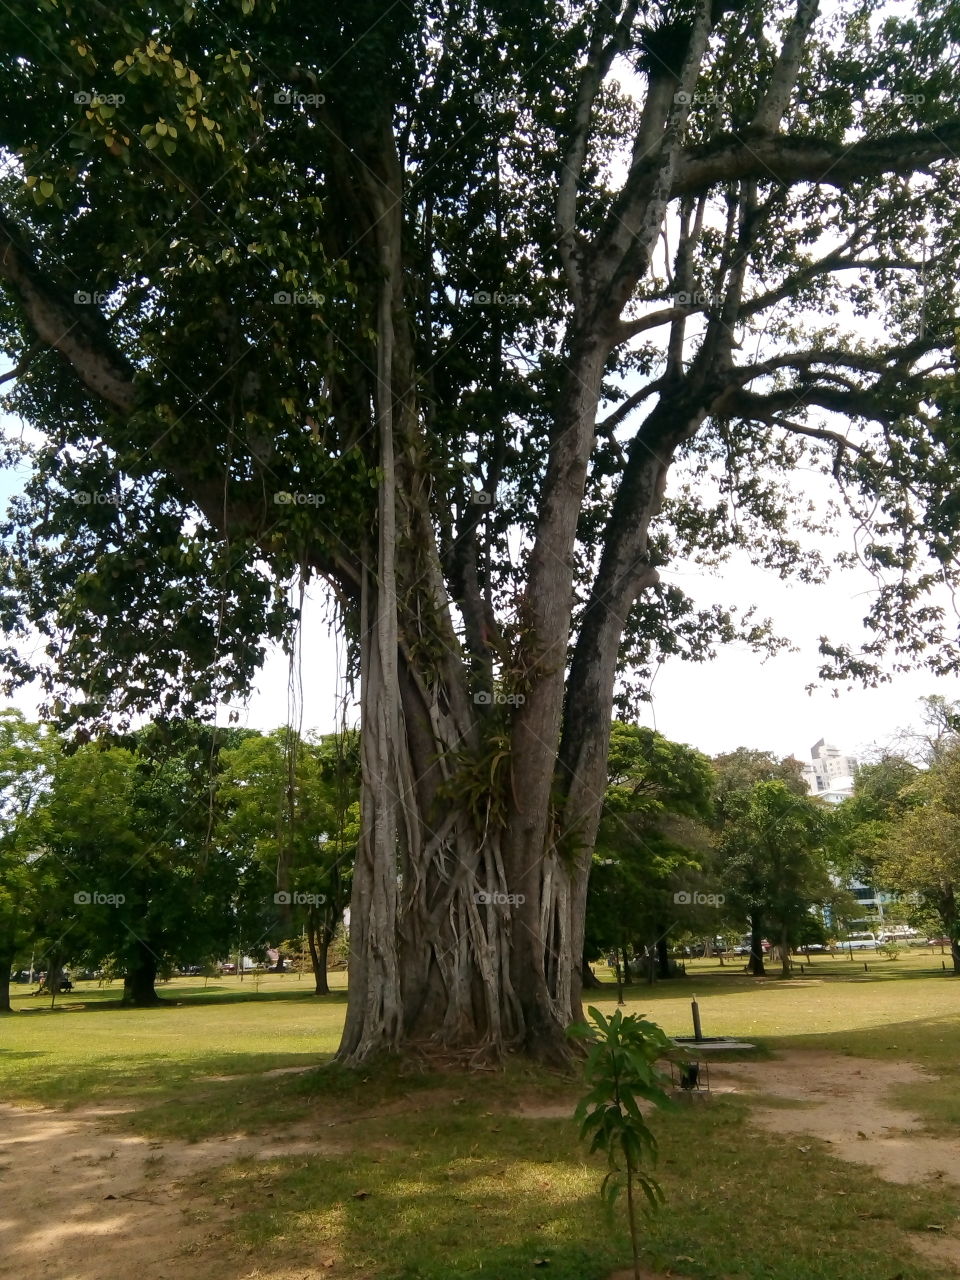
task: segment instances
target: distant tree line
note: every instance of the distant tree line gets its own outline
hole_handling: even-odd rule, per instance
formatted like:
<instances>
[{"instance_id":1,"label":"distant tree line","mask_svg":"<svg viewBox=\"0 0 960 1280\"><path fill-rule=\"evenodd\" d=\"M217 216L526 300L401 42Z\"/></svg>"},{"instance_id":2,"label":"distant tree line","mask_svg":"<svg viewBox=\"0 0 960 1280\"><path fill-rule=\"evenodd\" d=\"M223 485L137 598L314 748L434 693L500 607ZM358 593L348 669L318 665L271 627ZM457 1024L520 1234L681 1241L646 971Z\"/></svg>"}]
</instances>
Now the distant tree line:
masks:
<instances>
[{"instance_id":1,"label":"distant tree line","mask_svg":"<svg viewBox=\"0 0 960 1280\"><path fill-rule=\"evenodd\" d=\"M305 738L285 727L268 734L183 721L155 723L129 734L73 745L12 709L0 712L0 1008L8 1012L10 970L27 967L47 974L46 984L54 996L67 963L122 978L124 1004L143 1005L157 1002L156 981L183 966L210 966L237 952L264 959L268 947L304 948L311 957L317 993L327 992L327 953L347 906L359 824L359 759L356 733Z\"/></svg>"}]
</instances>

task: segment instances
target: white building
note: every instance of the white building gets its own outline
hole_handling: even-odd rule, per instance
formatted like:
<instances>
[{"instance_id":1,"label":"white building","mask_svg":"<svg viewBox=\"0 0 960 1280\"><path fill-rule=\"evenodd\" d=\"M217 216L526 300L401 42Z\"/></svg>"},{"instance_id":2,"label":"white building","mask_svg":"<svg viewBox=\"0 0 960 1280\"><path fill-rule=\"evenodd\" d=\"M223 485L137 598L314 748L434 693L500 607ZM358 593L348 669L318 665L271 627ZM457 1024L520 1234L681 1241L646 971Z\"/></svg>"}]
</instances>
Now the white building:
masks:
<instances>
[{"instance_id":1,"label":"white building","mask_svg":"<svg viewBox=\"0 0 960 1280\"><path fill-rule=\"evenodd\" d=\"M810 794L820 796L830 801L837 802L853 794L853 777L857 768L857 759L845 755L836 747L820 739L811 749L811 763L803 765L803 776Z\"/></svg>"}]
</instances>

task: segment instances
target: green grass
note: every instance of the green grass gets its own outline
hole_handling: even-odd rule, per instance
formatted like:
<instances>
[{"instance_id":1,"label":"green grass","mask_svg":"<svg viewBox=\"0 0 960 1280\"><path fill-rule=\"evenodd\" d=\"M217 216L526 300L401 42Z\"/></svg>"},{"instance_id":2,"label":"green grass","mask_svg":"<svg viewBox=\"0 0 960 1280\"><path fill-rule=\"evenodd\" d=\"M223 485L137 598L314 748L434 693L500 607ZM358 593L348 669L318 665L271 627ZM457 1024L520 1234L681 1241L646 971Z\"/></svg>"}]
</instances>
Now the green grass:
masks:
<instances>
[{"instance_id":1,"label":"green grass","mask_svg":"<svg viewBox=\"0 0 960 1280\"><path fill-rule=\"evenodd\" d=\"M562 1280L601 1280L630 1253L621 1211L609 1217L596 1196L603 1162L585 1158L571 1120L527 1120L501 1113L496 1081L470 1085L470 1099L455 1110L447 1103L424 1115L389 1116L352 1127L353 1151L348 1155L236 1165L219 1184L219 1195L242 1208L240 1242L268 1276L272 1266L308 1266L329 1257L346 1256L361 1274L383 1280L518 1279L541 1272ZM830 1157L813 1141L784 1143L746 1128L747 1107L741 1100L724 1098L657 1117L661 1149L659 1173L668 1207L644 1227L644 1263L659 1271L728 1280L859 1280L890 1276L894 1257L906 1280L931 1280L947 1273L911 1260L904 1233L960 1219L960 1194L954 1189L893 1187Z\"/></svg>"},{"instance_id":2,"label":"green grass","mask_svg":"<svg viewBox=\"0 0 960 1280\"><path fill-rule=\"evenodd\" d=\"M204 984L202 979L177 979L160 987L165 1003L152 1009L120 1009L118 987L99 989L95 983L78 983L75 992L59 998L52 1012L48 1001L20 995L12 1003L24 1016L0 1018L0 1097L67 1108L91 1104L138 1105L132 1121L142 1132L191 1138L235 1130L238 1116L262 1115L261 1127L269 1127L275 1118L276 1078L263 1078L261 1073L279 1068L311 1067L330 1059L339 1041L345 1007L344 985L327 997L314 997L311 986L293 976L267 976L258 983L229 978Z\"/></svg>"},{"instance_id":3,"label":"green grass","mask_svg":"<svg viewBox=\"0 0 960 1280\"><path fill-rule=\"evenodd\" d=\"M325 1065L336 1047L345 1007L343 990L316 999L305 981L270 976L258 982L178 980L165 987L166 1008L126 1011L116 1006L118 992L82 985L52 1013L29 996L17 1001L26 1014L0 1020L0 1097L67 1107L92 1100L130 1109L104 1122L153 1137L195 1139L226 1132L260 1132L293 1126L337 1147L328 1155L241 1162L190 1182L195 1205L218 1199L231 1206L230 1241L265 1280L299 1267L357 1280L519 1280L542 1274L558 1280L603 1280L630 1255L621 1211L609 1218L597 1195L604 1164L584 1154L571 1119L577 1082L511 1062L503 1072L442 1076L396 1063L356 1074ZM910 1247L910 1233L960 1225L960 1190L950 1185L890 1186L865 1169L840 1162L815 1138L778 1137L749 1127L750 1096L716 1096L711 1102L656 1115L667 1209L645 1227L644 1262L653 1270L724 1280L885 1280L900 1271L905 1280L944 1280L951 1272L920 1260ZM898 1100L926 1115L931 1126L952 1133L960 1123L955 1061L960 981L942 977L937 957L907 955L896 961L847 962L817 959L804 978L756 980L711 961L693 963L685 981L627 987L627 1010L646 1012L673 1033L690 1033L690 997L697 994L705 1034L747 1037L764 1053L803 1047L920 1063L942 1077ZM616 990L608 986L588 999L606 1009L615 1005ZM529 1116L531 1103L558 1112L549 1119ZM295 1074L264 1075L286 1066L315 1068Z\"/></svg>"}]
</instances>

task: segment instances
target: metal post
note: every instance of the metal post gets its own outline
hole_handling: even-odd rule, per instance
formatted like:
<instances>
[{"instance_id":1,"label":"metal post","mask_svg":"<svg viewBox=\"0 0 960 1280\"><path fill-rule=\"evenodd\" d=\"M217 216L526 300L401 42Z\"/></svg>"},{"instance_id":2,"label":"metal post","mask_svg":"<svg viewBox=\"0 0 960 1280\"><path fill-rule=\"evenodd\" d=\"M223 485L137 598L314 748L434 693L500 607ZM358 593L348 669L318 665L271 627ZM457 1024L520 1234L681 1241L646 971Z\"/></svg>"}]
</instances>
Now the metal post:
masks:
<instances>
[{"instance_id":1,"label":"metal post","mask_svg":"<svg viewBox=\"0 0 960 1280\"><path fill-rule=\"evenodd\" d=\"M703 1040L698 1002L694 995L691 1005L695 1041L699 1042Z\"/></svg>"}]
</instances>

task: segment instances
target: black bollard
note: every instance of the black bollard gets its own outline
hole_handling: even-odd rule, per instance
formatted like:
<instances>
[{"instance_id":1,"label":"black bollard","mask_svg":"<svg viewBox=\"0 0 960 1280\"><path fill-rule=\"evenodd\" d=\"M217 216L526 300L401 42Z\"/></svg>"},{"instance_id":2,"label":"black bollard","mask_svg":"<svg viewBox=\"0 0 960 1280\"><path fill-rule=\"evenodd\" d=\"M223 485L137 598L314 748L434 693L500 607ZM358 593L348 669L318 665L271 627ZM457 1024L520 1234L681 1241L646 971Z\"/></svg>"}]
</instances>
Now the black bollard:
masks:
<instances>
[{"instance_id":1,"label":"black bollard","mask_svg":"<svg viewBox=\"0 0 960 1280\"><path fill-rule=\"evenodd\" d=\"M703 1038L698 1004L695 995L691 1003L693 1021L694 1035L695 1041L700 1042Z\"/></svg>"}]
</instances>

